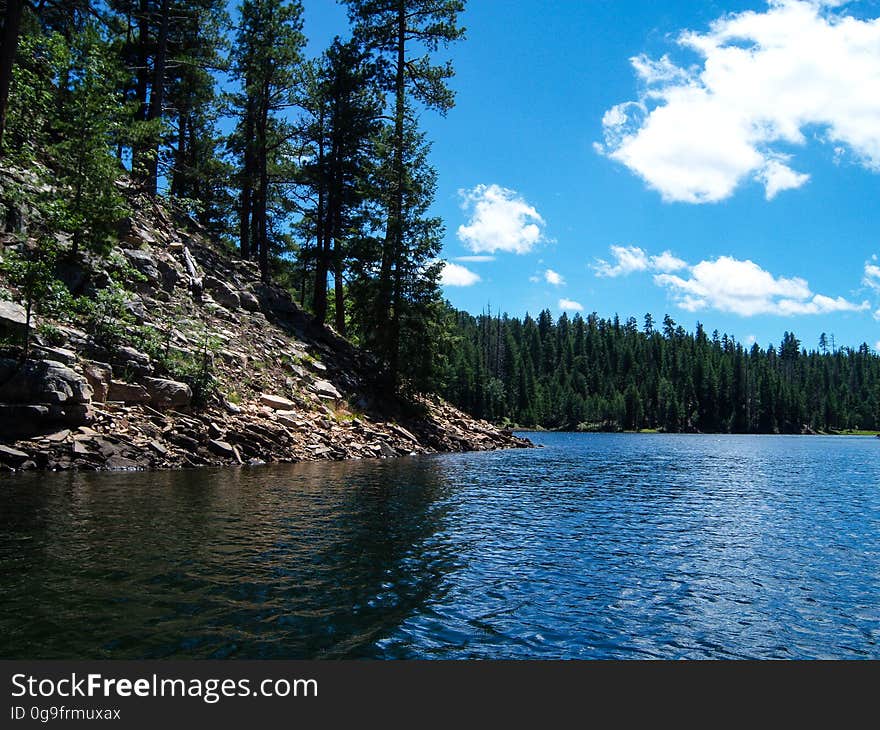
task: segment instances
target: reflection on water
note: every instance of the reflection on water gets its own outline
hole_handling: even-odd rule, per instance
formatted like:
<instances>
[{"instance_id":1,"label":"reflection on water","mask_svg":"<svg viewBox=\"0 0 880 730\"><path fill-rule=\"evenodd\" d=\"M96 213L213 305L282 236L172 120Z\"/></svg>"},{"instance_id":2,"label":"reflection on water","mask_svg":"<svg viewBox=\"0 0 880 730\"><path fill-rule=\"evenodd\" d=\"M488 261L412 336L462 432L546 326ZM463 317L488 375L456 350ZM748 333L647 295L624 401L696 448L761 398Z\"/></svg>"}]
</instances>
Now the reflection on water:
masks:
<instances>
[{"instance_id":1,"label":"reflection on water","mask_svg":"<svg viewBox=\"0 0 880 730\"><path fill-rule=\"evenodd\" d=\"M605 657L880 657L880 444L871 439L835 438L593 435L542 434L545 449L363 462L317 463L255 469L123 474L35 475L0 477L0 658L307 657L578 658Z\"/></svg>"}]
</instances>

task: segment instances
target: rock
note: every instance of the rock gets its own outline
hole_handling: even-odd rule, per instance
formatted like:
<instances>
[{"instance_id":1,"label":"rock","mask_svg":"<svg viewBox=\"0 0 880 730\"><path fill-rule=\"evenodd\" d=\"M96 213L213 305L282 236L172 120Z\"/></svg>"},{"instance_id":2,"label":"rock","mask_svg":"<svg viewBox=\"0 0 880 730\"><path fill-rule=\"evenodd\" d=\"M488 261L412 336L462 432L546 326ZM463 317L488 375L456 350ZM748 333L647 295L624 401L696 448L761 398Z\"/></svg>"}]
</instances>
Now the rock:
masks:
<instances>
[{"instance_id":1,"label":"rock","mask_svg":"<svg viewBox=\"0 0 880 730\"><path fill-rule=\"evenodd\" d=\"M261 309L259 300L257 298L253 293L245 290L237 291L241 307L250 312L257 312Z\"/></svg>"},{"instance_id":2,"label":"rock","mask_svg":"<svg viewBox=\"0 0 880 730\"><path fill-rule=\"evenodd\" d=\"M312 359L307 360L309 366L314 370L320 372L326 372L328 367L318 360Z\"/></svg>"},{"instance_id":3,"label":"rock","mask_svg":"<svg viewBox=\"0 0 880 730\"><path fill-rule=\"evenodd\" d=\"M64 429L54 433L47 436L46 439L51 442L55 443L59 443L64 441L70 436L71 432L69 429Z\"/></svg>"},{"instance_id":4,"label":"rock","mask_svg":"<svg viewBox=\"0 0 880 730\"><path fill-rule=\"evenodd\" d=\"M76 362L76 353L68 349L57 347L48 347L42 346L34 348L34 351L44 359L59 362L65 365L70 365Z\"/></svg>"},{"instance_id":5,"label":"rock","mask_svg":"<svg viewBox=\"0 0 880 730\"><path fill-rule=\"evenodd\" d=\"M234 310L240 308L240 298L238 292L228 283L212 276L205 276L203 281L205 289L209 292L216 302L225 308Z\"/></svg>"},{"instance_id":6,"label":"rock","mask_svg":"<svg viewBox=\"0 0 880 730\"><path fill-rule=\"evenodd\" d=\"M260 403L275 410L282 410L287 411L292 410L295 404L289 399L279 396L263 393L260 397Z\"/></svg>"},{"instance_id":7,"label":"rock","mask_svg":"<svg viewBox=\"0 0 880 730\"><path fill-rule=\"evenodd\" d=\"M188 406L192 399L192 392L190 386L184 383L168 379L147 377L142 380L143 384L149 396L149 401L152 406L159 409L180 408Z\"/></svg>"},{"instance_id":8,"label":"rock","mask_svg":"<svg viewBox=\"0 0 880 730\"><path fill-rule=\"evenodd\" d=\"M143 386L120 381L112 380L109 385L107 400L112 401L121 401L127 403L144 403L150 401L150 395L147 390Z\"/></svg>"},{"instance_id":9,"label":"rock","mask_svg":"<svg viewBox=\"0 0 880 730\"><path fill-rule=\"evenodd\" d=\"M85 377L93 391L93 401L102 402L106 401L112 376L112 370L109 364L92 361L84 363L83 370Z\"/></svg>"},{"instance_id":10,"label":"rock","mask_svg":"<svg viewBox=\"0 0 880 730\"><path fill-rule=\"evenodd\" d=\"M0 300L0 332L15 336L19 336L23 335L27 325L26 311L24 307L19 304L10 301Z\"/></svg>"},{"instance_id":11,"label":"rock","mask_svg":"<svg viewBox=\"0 0 880 730\"><path fill-rule=\"evenodd\" d=\"M163 457L167 455L168 451L160 442L154 439L150 441L149 446L158 454Z\"/></svg>"},{"instance_id":12,"label":"rock","mask_svg":"<svg viewBox=\"0 0 880 730\"><path fill-rule=\"evenodd\" d=\"M338 390L328 381L324 380L319 380L314 383L312 387L319 396L324 398L341 399L342 397Z\"/></svg>"},{"instance_id":13,"label":"rock","mask_svg":"<svg viewBox=\"0 0 880 730\"><path fill-rule=\"evenodd\" d=\"M118 349L117 354L120 360L127 363L132 363L144 367L151 367L151 362L150 357L145 353L139 351L129 346L123 346Z\"/></svg>"},{"instance_id":14,"label":"rock","mask_svg":"<svg viewBox=\"0 0 880 730\"><path fill-rule=\"evenodd\" d=\"M85 403L91 399L91 388L82 376L59 362L51 360L29 360L22 364L12 359L0 359L0 403L38 403L57 404L66 402Z\"/></svg>"},{"instance_id":15,"label":"rock","mask_svg":"<svg viewBox=\"0 0 880 730\"><path fill-rule=\"evenodd\" d=\"M181 277L180 271L170 263L160 259L157 263L160 276L160 284L163 290L167 292L172 292L177 283Z\"/></svg>"},{"instance_id":16,"label":"rock","mask_svg":"<svg viewBox=\"0 0 880 730\"><path fill-rule=\"evenodd\" d=\"M214 439L208 440L208 445L211 451L220 456L231 458L235 458L235 449L227 442Z\"/></svg>"},{"instance_id":17,"label":"rock","mask_svg":"<svg viewBox=\"0 0 880 730\"><path fill-rule=\"evenodd\" d=\"M383 458L396 458L398 454L391 446L384 441L380 441L378 445L381 454Z\"/></svg>"},{"instance_id":18,"label":"rock","mask_svg":"<svg viewBox=\"0 0 880 730\"><path fill-rule=\"evenodd\" d=\"M150 253L144 250L134 249L124 249L121 251L131 266L147 279L148 284L155 286L160 282L160 274L154 258Z\"/></svg>"},{"instance_id":19,"label":"rock","mask_svg":"<svg viewBox=\"0 0 880 730\"><path fill-rule=\"evenodd\" d=\"M418 443L418 439L411 433L404 428L396 424L392 424L388 427L396 433L406 439L413 442Z\"/></svg>"},{"instance_id":20,"label":"rock","mask_svg":"<svg viewBox=\"0 0 880 730\"><path fill-rule=\"evenodd\" d=\"M28 454L13 448L2 445L0 445L0 462L15 467L19 467L30 458Z\"/></svg>"}]
</instances>

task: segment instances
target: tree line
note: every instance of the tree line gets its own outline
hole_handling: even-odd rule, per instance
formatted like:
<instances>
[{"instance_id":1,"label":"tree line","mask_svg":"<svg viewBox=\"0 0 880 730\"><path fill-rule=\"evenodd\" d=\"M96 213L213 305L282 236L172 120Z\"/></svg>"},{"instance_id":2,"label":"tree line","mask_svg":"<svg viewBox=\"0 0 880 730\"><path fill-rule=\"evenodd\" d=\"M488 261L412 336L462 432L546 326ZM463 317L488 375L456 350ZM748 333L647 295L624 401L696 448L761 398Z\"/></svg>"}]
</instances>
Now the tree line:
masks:
<instances>
[{"instance_id":1,"label":"tree line","mask_svg":"<svg viewBox=\"0 0 880 730\"><path fill-rule=\"evenodd\" d=\"M442 50L465 35L459 22L464 0L344 0L350 23L318 58L307 58L302 4L297 0L243 0L229 13L225 0L6 0L0 58L0 156L20 167L37 161L49 170L56 198L43 206L48 228L73 233L67 256L107 251L127 206L117 181L124 173L143 195L164 194L242 258L258 262L262 275L290 288L321 325L331 319L337 330L378 355L390 386L430 387L442 304L438 285L443 222L429 214L437 179L428 159L430 146L418 123L424 112L446 113L454 104L451 63L436 59Z\"/></svg>"},{"instance_id":2,"label":"tree line","mask_svg":"<svg viewBox=\"0 0 880 730\"><path fill-rule=\"evenodd\" d=\"M447 314L457 342L445 364L442 393L463 409L482 418L533 427L591 430L628 430L655 429L674 432L787 433L857 429L880 430L880 359L865 343L857 349L828 347L829 337L822 335L818 350L806 350L794 334L786 332L779 346L745 346L726 335L708 335L701 324L690 334L667 315L658 327L649 313L640 328L638 320L564 314L555 321L548 310L522 319L486 314L476 317L449 309Z\"/></svg>"}]
</instances>

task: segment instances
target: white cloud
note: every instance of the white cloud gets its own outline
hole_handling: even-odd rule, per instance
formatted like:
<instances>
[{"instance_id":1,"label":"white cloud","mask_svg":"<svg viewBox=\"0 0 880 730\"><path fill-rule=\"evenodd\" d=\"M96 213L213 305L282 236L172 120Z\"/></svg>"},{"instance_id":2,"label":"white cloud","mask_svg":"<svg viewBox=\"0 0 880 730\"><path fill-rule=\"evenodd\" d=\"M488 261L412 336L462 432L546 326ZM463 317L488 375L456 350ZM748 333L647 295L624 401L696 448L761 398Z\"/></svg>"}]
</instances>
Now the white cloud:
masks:
<instances>
[{"instance_id":1,"label":"white cloud","mask_svg":"<svg viewBox=\"0 0 880 730\"><path fill-rule=\"evenodd\" d=\"M668 273L686 268L688 263L675 256L669 251L665 251L658 256L650 256L641 248L634 246L622 246L616 245L610 247L611 253L614 260L613 264L603 259L596 259L596 263L592 267L598 277L610 278L628 275L635 272L651 270L657 272Z\"/></svg>"},{"instance_id":2,"label":"white cloud","mask_svg":"<svg viewBox=\"0 0 880 730\"><path fill-rule=\"evenodd\" d=\"M846 3L815 0L770 0L767 9L726 15L713 22L705 33L686 31L679 36L677 45L700 56L700 64L686 68L676 66L666 55L657 61L643 55L630 59L643 88L639 100L617 104L603 115L604 143L595 148L625 165L669 201L704 203L727 199L744 180L755 179L764 184L766 198L806 185L810 175L794 169L778 145L805 146L807 127L819 128L818 138L828 143L833 157L839 161L845 149L864 167L880 172L880 19L859 19L836 7Z\"/></svg>"},{"instance_id":3,"label":"white cloud","mask_svg":"<svg viewBox=\"0 0 880 730\"><path fill-rule=\"evenodd\" d=\"M539 212L514 191L492 183L492 185L479 185L468 191L461 190L462 207L470 217L468 224L459 226L457 233L459 239L475 254L492 254L499 251L523 254L530 252L535 246L545 241L543 230L545 223Z\"/></svg>"},{"instance_id":4,"label":"white cloud","mask_svg":"<svg viewBox=\"0 0 880 730\"><path fill-rule=\"evenodd\" d=\"M874 349L876 350L874 351L880 352L880 341L878 341L875 345Z\"/></svg>"},{"instance_id":5,"label":"white cloud","mask_svg":"<svg viewBox=\"0 0 880 730\"><path fill-rule=\"evenodd\" d=\"M481 281L481 277L463 266L445 261L441 274L440 284L444 286L465 287L471 286Z\"/></svg>"},{"instance_id":6,"label":"white cloud","mask_svg":"<svg viewBox=\"0 0 880 730\"><path fill-rule=\"evenodd\" d=\"M584 310L583 305L578 302L569 299L561 298L558 302L558 307L560 310L575 311L579 312Z\"/></svg>"},{"instance_id":7,"label":"white cloud","mask_svg":"<svg viewBox=\"0 0 880 730\"><path fill-rule=\"evenodd\" d=\"M466 256L461 256L455 257L456 262L457 261L468 263L482 263L491 262L495 261L495 257L488 255L470 255Z\"/></svg>"},{"instance_id":8,"label":"white cloud","mask_svg":"<svg viewBox=\"0 0 880 730\"><path fill-rule=\"evenodd\" d=\"M769 314L785 316L863 311L869 308L868 301L857 304L840 297L834 298L811 292L807 280L797 277L776 277L750 260L741 261L726 255L717 259L703 261L690 268L688 278L669 274L658 274L653 277L656 284L669 290L676 304L684 310L694 312L709 309L746 316Z\"/></svg>"},{"instance_id":9,"label":"white cloud","mask_svg":"<svg viewBox=\"0 0 880 730\"><path fill-rule=\"evenodd\" d=\"M558 273L551 269L547 269L544 273L544 280L549 284L556 286L561 286L565 285L565 279Z\"/></svg>"},{"instance_id":10,"label":"white cloud","mask_svg":"<svg viewBox=\"0 0 880 730\"><path fill-rule=\"evenodd\" d=\"M880 292L880 266L870 262L866 262L864 266L864 274L862 282L865 285L876 291Z\"/></svg>"}]
</instances>

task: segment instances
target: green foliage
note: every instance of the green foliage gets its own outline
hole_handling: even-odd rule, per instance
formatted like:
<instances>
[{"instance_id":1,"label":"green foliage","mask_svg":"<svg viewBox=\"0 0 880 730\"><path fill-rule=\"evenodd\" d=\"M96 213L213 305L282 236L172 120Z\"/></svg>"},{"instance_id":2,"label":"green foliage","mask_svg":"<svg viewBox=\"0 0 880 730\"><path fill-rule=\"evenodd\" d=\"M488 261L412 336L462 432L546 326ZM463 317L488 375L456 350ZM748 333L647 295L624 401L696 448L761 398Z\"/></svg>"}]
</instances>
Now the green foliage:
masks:
<instances>
[{"instance_id":1,"label":"green foliage","mask_svg":"<svg viewBox=\"0 0 880 730\"><path fill-rule=\"evenodd\" d=\"M94 25L89 24L74 38L66 58L65 76L68 85L63 113L59 115L54 126L60 140L50 147L50 153L59 173L59 182L70 192L52 197L51 218L55 229L72 232L74 253L81 243L96 251L106 251L115 233L118 221L126 212L126 206L115 184L121 171L118 161L111 153L111 148L123 124L123 117L113 109L119 109L117 89L121 79L122 69Z\"/></svg>"},{"instance_id":2,"label":"green foliage","mask_svg":"<svg viewBox=\"0 0 880 730\"><path fill-rule=\"evenodd\" d=\"M188 384L193 392L192 404L197 407L206 405L209 397L216 387L214 360L222 345L221 341L211 334L206 324L201 334L197 352L190 352L172 345L172 319L170 318L158 327L147 325L136 328L132 342L142 351L149 355L159 375L165 376Z\"/></svg>"},{"instance_id":3,"label":"green foliage","mask_svg":"<svg viewBox=\"0 0 880 730\"><path fill-rule=\"evenodd\" d=\"M93 298L82 297L77 300L77 309L80 320L98 345L111 353L116 351L126 340L128 330L133 324L134 320L126 307L126 291L118 284L114 282L109 286L97 291Z\"/></svg>"},{"instance_id":4,"label":"green foliage","mask_svg":"<svg viewBox=\"0 0 880 730\"><path fill-rule=\"evenodd\" d=\"M37 327L37 333L44 342L50 346L62 346L66 341L66 337L57 326L47 322L41 322Z\"/></svg>"},{"instance_id":5,"label":"green foliage","mask_svg":"<svg viewBox=\"0 0 880 730\"><path fill-rule=\"evenodd\" d=\"M38 311L49 314L54 312L53 308L57 302L66 301L67 290L55 276L55 267L57 252L53 238L43 237L38 244L31 246L23 244L21 252L8 248L3 251L3 257L0 263L0 273L13 288L17 298L25 307L28 325L25 330L22 343L23 357L27 357L30 341L30 323L33 312Z\"/></svg>"}]
</instances>

